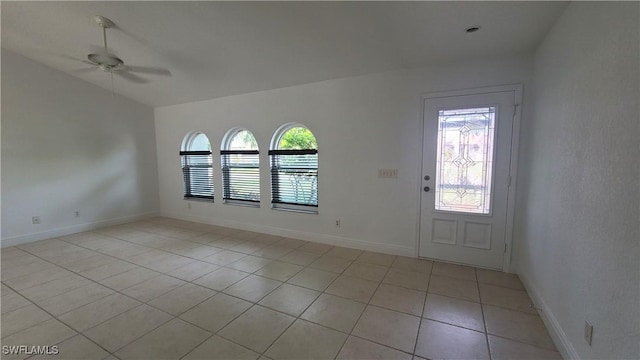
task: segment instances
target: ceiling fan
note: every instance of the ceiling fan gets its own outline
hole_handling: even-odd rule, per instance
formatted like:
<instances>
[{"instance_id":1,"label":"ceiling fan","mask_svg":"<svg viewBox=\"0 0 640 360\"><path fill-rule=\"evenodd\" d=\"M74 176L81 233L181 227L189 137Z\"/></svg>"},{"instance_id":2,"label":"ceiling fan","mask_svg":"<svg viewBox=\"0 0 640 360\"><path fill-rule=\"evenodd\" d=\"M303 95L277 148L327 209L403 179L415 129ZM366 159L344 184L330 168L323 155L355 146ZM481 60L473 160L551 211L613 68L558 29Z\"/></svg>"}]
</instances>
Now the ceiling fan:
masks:
<instances>
[{"instance_id":1,"label":"ceiling fan","mask_svg":"<svg viewBox=\"0 0 640 360\"><path fill-rule=\"evenodd\" d=\"M123 60L109 52L107 45L106 29L115 27L115 24L108 18L101 16L95 16L94 18L98 25L102 28L104 48L103 52L92 53L87 55L87 60L80 60L84 63L94 67L82 70L100 69L106 72L118 75L130 81L137 83L147 83L148 80L139 76L134 74L135 73L168 76L172 75L168 69L153 67L136 66L126 65Z\"/></svg>"}]
</instances>

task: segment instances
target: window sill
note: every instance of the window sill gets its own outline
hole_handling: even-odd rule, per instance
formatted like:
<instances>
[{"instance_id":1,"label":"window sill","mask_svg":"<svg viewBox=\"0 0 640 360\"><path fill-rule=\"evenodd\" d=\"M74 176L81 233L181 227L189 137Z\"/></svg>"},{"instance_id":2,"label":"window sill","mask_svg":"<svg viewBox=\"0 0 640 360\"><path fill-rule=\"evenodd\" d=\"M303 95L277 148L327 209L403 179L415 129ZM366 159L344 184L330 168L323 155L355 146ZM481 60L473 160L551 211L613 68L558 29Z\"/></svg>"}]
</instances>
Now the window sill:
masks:
<instances>
[{"instance_id":1,"label":"window sill","mask_svg":"<svg viewBox=\"0 0 640 360\"><path fill-rule=\"evenodd\" d=\"M296 208L290 207L276 206L272 205L271 208L273 210L283 211L287 212L291 212L309 214L313 214L317 215L318 214L318 210L317 209L313 210L309 209L305 209L297 207Z\"/></svg>"},{"instance_id":2,"label":"window sill","mask_svg":"<svg viewBox=\"0 0 640 360\"><path fill-rule=\"evenodd\" d=\"M214 199L210 199L193 197L184 197L183 200L189 201L200 202L209 203L213 203L214 201Z\"/></svg>"},{"instance_id":3,"label":"window sill","mask_svg":"<svg viewBox=\"0 0 640 360\"><path fill-rule=\"evenodd\" d=\"M255 208L259 208L260 207L260 203L256 202L237 200L223 200L223 204L230 205L238 206Z\"/></svg>"}]
</instances>

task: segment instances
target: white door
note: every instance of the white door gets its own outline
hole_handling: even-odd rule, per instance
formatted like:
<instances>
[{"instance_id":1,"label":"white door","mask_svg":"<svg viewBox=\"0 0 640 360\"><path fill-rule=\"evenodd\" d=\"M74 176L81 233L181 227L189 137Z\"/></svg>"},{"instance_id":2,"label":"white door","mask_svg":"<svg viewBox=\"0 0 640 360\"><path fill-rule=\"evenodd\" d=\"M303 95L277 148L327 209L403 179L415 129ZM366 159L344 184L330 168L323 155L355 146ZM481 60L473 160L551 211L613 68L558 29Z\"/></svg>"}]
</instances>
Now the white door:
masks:
<instances>
[{"instance_id":1,"label":"white door","mask_svg":"<svg viewBox=\"0 0 640 360\"><path fill-rule=\"evenodd\" d=\"M453 96L426 98L424 102L423 172L421 195L421 219L419 255L422 257L502 270L506 247L506 231L512 139L516 91L512 90Z\"/></svg>"}]
</instances>

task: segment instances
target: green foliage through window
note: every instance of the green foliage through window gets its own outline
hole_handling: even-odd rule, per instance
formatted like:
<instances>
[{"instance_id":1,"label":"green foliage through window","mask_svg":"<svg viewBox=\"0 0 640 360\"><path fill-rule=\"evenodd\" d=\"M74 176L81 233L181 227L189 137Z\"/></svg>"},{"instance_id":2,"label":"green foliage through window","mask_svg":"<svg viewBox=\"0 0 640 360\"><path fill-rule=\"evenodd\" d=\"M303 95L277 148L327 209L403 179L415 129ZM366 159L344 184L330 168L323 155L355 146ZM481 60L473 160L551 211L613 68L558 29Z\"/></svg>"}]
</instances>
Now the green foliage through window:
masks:
<instances>
[{"instance_id":1,"label":"green foliage through window","mask_svg":"<svg viewBox=\"0 0 640 360\"><path fill-rule=\"evenodd\" d=\"M296 127L290 129L284 133L280 140L278 148L282 150L294 150L313 149L317 149L317 144L316 139L312 132L306 128L302 127Z\"/></svg>"}]
</instances>

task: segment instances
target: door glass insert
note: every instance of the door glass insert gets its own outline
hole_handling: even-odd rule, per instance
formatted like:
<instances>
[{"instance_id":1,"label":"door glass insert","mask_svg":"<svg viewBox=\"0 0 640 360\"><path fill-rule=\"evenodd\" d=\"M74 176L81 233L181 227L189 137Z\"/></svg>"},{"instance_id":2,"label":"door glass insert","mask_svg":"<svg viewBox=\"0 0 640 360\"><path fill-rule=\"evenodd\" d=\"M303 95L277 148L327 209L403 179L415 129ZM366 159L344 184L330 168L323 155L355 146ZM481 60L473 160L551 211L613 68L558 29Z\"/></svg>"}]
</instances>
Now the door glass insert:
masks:
<instances>
[{"instance_id":1,"label":"door glass insert","mask_svg":"<svg viewBox=\"0 0 640 360\"><path fill-rule=\"evenodd\" d=\"M447 110L440 110L438 114L438 124L435 201L435 210L480 214L491 214L491 193L494 158L495 120L496 107L480 107L474 108Z\"/></svg>"}]
</instances>

